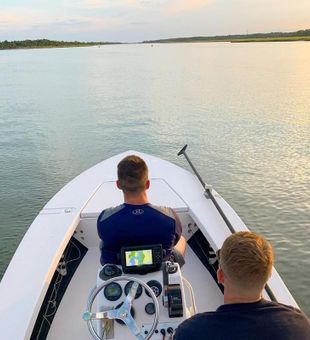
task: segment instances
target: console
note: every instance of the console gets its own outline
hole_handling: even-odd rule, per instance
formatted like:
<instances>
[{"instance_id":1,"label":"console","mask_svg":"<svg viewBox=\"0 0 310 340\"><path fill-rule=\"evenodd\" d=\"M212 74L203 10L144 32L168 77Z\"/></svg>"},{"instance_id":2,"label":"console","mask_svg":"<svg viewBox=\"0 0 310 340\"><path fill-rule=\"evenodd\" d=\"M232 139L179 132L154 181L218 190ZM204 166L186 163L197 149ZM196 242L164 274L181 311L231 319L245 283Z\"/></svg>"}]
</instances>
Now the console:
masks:
<instances>
[{"instance_id":1,"label":"console","mask_svg":"<svg viewBox=\"0 0 310 340\"><path fill-rule=\"evenodd\" d=\"M190 316L186 307L185 300L185 295L182 278L182 274L178 264L171 264L168 262L160 262L160 267L155 256L162 256L162 252L161 247L153 246L144 247L124 248L122 254L123 261L122 266L118 266L106 264L103 268L98 271L97 282L97 287L112 277L124 277L124 281L120 280L109 284L105 288L97 297L97 311L103 311L116 308L122 304L131 287L132 283L131 279L137 278L145 283L152 288L159 304L159 322L154 333L150 340L163 340L163 333L168 335L173 333L174 329L183 321ZM145 337L151 329L154 316L154 305L151 298L140 284L136 292L131 312L137 324L142 330ZM97 321L97 329L98 335L103 336L103 328L108 339L114 340L119 339L132 339L134 338L125 325L114 321L110 321L106 324L101 321ZM132 261L131 255L136 257L141 256L138 251L142 251L145 256L143 260L139 262L139 258ZM129 253L135 251L135 254Z\"/></svg>"}]
</instances>

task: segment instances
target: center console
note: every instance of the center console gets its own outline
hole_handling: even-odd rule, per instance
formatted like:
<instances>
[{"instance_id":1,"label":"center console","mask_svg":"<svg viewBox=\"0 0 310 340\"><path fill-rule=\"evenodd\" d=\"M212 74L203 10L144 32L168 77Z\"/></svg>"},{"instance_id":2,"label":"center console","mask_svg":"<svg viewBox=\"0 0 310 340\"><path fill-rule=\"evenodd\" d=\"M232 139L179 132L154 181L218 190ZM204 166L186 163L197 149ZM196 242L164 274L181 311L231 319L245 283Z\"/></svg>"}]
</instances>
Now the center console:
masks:
<instances>
[{"instance_id":1,"label":"center console","mask_svg":"<svg viewBox=\"0 0 310 340\"><path fill-rule=\"evenodd\" d=\"M169 262L162 261L162 253L161 246L155 245L145 247L123 248L121 253L122 261L122 265L108 264L104 265L98 272L97 279L97 287L107 280L117 277L118 278L124 277L124 281L120 280L108 284L97 296L97 310L101 312L104 311L118 308L121 306L129 292L133 282L130 278L136 278L147 284L153 291L159 304L159 322L151 339L168 339L178 325L187 318L189 314L185 305L185 296L181 271L178 264ZM149 332L153 322L154 318L155 309L153 301L149 293L139 284L131 310L131 314L142 331L142 334L146 336ZM110 320L108 321L97 321L97 333L101 337L104 331L106 339L135 339L127 327L118 320Z\"/></svg>"}]
</instances>

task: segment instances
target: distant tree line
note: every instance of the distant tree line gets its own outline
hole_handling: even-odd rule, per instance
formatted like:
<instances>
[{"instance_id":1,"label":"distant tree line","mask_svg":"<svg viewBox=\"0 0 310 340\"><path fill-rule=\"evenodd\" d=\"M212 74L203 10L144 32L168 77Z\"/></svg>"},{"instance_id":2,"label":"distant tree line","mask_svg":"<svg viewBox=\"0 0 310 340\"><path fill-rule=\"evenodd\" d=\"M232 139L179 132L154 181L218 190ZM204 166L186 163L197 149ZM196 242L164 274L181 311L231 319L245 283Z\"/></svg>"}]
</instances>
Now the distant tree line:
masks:
<instances>
[{"instance_id":1,"label":"distant tree line","mask_svg":"<svg viewBox=\"0 0 310 340\"><path fill-rule=\"evenodd\" d=\"M205 36L187 37L164 39L144 41L141 43L164 43L187 42L229 41L234 42L259 41L280 41L303 40L310 40L310 28L305 30L301 30L294 32L287 32L257 33L244 35L238 34L240 35L211 36ZM122 44L119 42L80 42L76 41L72 42L64 41L59 41L44 39L39 39L35 40L5 41L0 42L0 50L9 49L45 48L78 47L99 45Z\"/></svg>"},{"instance_id":2,"label":"distant tree line","mask_svg":"<svg viewBox=\"0 0 310 340\"><path fill-rule=\"evenodd\" d=\"M90 46L101 45L112 44L116 44L118 43L96 42L80 42L76 41L72 42L62 41L57 41L45 39L39 39L35 40L31 40L13 41L7 41L7 40L0 42L0 49L15 49L38 48L49 48L60 47L58 48L65 47L75 47Z\"/></svg>"},{"instance_id":3,"label":"distant tree line","mask_svg":"<svg viewBox=\"0 0 310 340\"><path fill-rule=\"evenodd\" d=\"M270 40L271 38L276 39L284 38L289 38L306 37L310 38L310 28L305 30L301 30L294 32L282 32L260 33L248 34L244 35L238 34L240 35L208 36L204 36L186 37L176 38L164 39L144 41L141 43L161 43L184 42L197 42L220 41L224 41L245 40L266 39L266 41ZM288 40L284 39L282 40Z\"/></svg>"}]
</instances>

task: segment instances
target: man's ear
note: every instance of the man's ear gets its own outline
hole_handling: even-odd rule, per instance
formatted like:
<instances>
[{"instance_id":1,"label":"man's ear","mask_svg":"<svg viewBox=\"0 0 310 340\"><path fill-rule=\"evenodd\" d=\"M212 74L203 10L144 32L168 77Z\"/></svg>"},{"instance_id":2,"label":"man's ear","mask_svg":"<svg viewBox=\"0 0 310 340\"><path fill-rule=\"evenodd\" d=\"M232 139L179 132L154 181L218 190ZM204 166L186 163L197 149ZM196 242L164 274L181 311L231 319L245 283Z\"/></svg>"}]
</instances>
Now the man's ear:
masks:
<instances>
[{"instance_id":1,"label":"man's ear","mask_svg":"<svg viewBox=\"0 0 310 340\"><path fill-rule=\"evenodd\" d=\"M221 268L219 267L217 271L217 279L218 283L225 285L224 284L224 280L225 282L224 275L224 274Z\"/></svg>"},{"instance_id":2,"label":"man's ear","mask_svg":"<svg viewBox=\"0 0 310 340\"><path fill-rule=\"evenodd\" d=\"M121 190L122 190L121 184L119 180L117 180L116 183L117 188Z\"/></svg>"},{"instance_id":3,"label":"man's ear","mask_svg":"<svg viewBox=\"0 0 310 340\"><path fill-rule=\"evenodd\" d=\"M148 190L150 186L150 182L148 179L146 182L146 187L145 185L146 190Z\"/></svg>"}]
</instances>

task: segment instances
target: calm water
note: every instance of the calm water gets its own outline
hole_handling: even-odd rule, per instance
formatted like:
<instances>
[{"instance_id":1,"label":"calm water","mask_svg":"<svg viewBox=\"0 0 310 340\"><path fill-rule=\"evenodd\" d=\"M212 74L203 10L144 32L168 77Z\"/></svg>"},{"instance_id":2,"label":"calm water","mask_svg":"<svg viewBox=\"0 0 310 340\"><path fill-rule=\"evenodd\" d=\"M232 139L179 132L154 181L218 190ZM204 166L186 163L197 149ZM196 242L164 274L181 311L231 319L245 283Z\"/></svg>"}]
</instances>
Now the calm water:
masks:
<instances>
[{"instance_id":1,"label":"calm water","mask_svg":"<svg viewBox=\"0 0 310 340\"><path fill-rule=\"evenodd\" d=\"M2 276L16 248L31 222L48 199L68 181L85 169L110 156L128 149L134 149L156 155L186 167L184 160L175 155L185 143L189 144L189 154L204 178L216 188L240 215L251 229L262 234L272 242L276 255L276 267L303 310L310 316L310 166L310 43L302 43L213 44L133 45L96 47L92 48L0 51L0 233L0 277Z\"/></svg>"}]
</instances>

